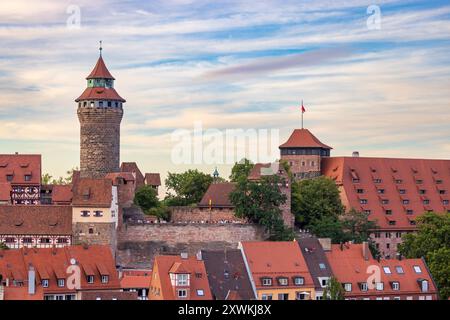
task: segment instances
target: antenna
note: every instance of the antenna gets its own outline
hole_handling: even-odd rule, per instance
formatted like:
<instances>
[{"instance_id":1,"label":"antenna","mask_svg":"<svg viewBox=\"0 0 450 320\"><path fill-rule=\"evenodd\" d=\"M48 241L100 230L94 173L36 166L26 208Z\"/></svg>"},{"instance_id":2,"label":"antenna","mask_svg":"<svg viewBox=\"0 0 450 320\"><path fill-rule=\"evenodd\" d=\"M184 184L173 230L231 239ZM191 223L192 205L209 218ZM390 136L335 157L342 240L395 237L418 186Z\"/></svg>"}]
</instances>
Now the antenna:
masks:
<instances>
[{"instance_id":1,"label":"antenna","mask_svg":"<svg viewBox=\"0 0 450 320\"><path fill-rule=\"evenodd\" d=\"M99 48L100 56L102 56L102 40L100 40L99 43L100 44Z\"/></svg>"}]
</instances>

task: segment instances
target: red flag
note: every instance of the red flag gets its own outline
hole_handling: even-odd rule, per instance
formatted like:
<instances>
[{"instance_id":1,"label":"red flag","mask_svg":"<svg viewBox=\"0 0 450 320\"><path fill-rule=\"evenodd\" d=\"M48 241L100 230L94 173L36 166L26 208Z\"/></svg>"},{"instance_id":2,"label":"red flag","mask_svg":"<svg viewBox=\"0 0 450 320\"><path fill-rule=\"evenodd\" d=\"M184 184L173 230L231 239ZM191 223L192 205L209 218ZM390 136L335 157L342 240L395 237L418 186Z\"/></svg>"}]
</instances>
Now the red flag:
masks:
<instances>
[{"instance_id":1,"label":"red flag","mask_svg":"<svg viewBox=\"0 0 450 320\"><path fill-rule=\"evenodd\" d=\"M304 106L303 107L303 102L302 100L301 112L304 113L305 113L306 110Z\"/></svg>"}]
</instances>

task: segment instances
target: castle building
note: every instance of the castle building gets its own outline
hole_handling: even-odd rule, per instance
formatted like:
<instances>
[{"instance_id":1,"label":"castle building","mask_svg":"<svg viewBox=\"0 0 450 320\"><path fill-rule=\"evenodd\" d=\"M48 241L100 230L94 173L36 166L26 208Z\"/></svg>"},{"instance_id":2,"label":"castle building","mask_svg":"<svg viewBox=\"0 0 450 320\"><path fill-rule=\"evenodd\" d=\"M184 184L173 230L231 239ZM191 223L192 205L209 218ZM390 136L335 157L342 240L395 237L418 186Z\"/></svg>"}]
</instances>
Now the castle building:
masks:
<instances>
[{"instance_id":1,"label":"castle building","mask_svg":"<svg viewBox=\"0 0 450 320\"><path fill-rule=\"evenodd\" d=\"M340 197L347 210L353 208L368 215L369 220L376 221L379 228L373 232L371 236L383 257L394 257L405 233L416 231L416 218L426 212L450 213L450 160L382 158L370 157L360 157L358 152L354 152L351 157L330 157L330 147L322 143L308 129L295 129L288 141L280 146L280 157L290 165L295 178L300 179L313 178L322 175L330 178L335 181L340 190Z\"/></svg>"},{"instance_id":2,"label":"castle building","mask_svg":"<svg viewBox=\"0 0 450 320\"><path fill-rule=\"evenodd\" d=\"M100 47L100 56L94 68L87 78L87 87L81 95L75 100L78 104L77 112L80 124L80 169L82 178L103 178L107 173L120 171L120 125L123 115L123 103L126 101L118 94L114 88L114 78L108 70L102 57Z\"/></svg>"}]
</instances>

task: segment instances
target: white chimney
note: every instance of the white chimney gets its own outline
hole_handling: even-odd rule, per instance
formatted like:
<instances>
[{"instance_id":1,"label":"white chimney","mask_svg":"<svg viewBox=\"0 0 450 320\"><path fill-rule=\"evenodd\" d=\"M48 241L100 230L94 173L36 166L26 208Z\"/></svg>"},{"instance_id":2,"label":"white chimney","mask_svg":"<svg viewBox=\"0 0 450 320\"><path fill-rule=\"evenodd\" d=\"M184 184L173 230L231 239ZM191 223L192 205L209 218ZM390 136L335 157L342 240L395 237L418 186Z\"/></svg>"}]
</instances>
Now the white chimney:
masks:
<instances>
[{"instance_id":1,"label":"white chimney","mask_svg":"<svg viewBox=\"0 0 450 320\"><path fill-rule=\"evenodd\" d=\"M33 295L35 294L35 286L36 276L34 267L31 265L29 266L28 275L28 294Z\"/></svg>"},{"instance_id":2,"label":"white chimney","mask_svg":"<svg viewBox=\"0 0 450 320\"><path fill-rule=\"evenodd\" d=\"M352 154L352 157L359 157L359 152L358 151L354 151Z\"/></svg>"},{"instance_id":3,"label":"white chimney","mask_svg":"<svg viewBox=\"0 0 450 320\"><path fill-rule=\"evenodd\" d=\"M182 252L180 255L182 259L188 259L188 253L186 252Z\"/></svg>"}]
</instances>

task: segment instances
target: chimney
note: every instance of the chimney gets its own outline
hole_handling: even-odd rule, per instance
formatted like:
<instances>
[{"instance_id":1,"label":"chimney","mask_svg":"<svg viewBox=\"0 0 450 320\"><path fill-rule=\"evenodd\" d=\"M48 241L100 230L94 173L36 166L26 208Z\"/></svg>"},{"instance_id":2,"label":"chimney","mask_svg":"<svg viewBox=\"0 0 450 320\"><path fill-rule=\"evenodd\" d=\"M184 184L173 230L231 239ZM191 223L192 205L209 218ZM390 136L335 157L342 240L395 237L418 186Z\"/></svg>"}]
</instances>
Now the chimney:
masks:
<instances>
[{"instance_id":1,"label":"chimney","mask_svg":"<svg viewBox=\"0 0 450 320\"><path fill-rule=\"evenodd\" d=\"M318 240L324 251L331 251L331 238L319 238Z\"/></svg>"},{"instance_id":2,"label":"chimney","mask_svg":"<svg viewBox=\"0 0 450 320\"><path fill-rule=\"evenodd\" d=\"M20 153L16 152L15 151L15 155L18 155Z\"/></svg>"},{"instance_id":3,"label":"chimney","mask_svg":"<svg viewBox=\"0 0 450 320\"><path fill-rule=\"evenodd\" d=\"M396 256L399 261L403 260L402 259L402 255L400 253L396 253Z\"/></svg>"},{"instance_id":4,"label":"chimney","mask_svg":"<svg viewBox=\"0 0 450 320\"><path fill-rule=\"evenodd\" d=\"M35 293L35 286L36 276L34 267L30 264L29 266L28 275L28 294L30 295L34 295Z\"/></svg>"},{"instance_id":5,"label":"chimney","mask_svg":"<svg viewBox=\"0 0 450 320\"><path fill-rule=\"evenodd\" d=\"M188 253L186 252L182 252L180 255L182 259L188 259Z\"/></svg>"},{"instance_id":6,"label":"chimney","mask_svg":"<svg viewBox=\"0 0 450 320\"><path fill-rule=\"evenodd\" d=\"M352 156L353 157L359 157L359 151L353 151Z\"/></svg>"},{"instance_id":7,"label":"chimney","mask_svg":"<svg viewBox=\"0 0 450 320\"><path fill-rule=\"evenodd\" d=\"M370 256L370 252L368 242L366 241L365 240L362 244L362 253L364 260L368 261Z\"/></svg>"},{"instance_id":8,"label":"chimney","mask_svg":"<svg viewBox=\"0 0 450 320\"><path fill-rule=\"evenodd\" d=\"M196 255L196 257L198 261L202 261L202 254L201 250L199 250Z\"/></svg>"}]
</instances>

